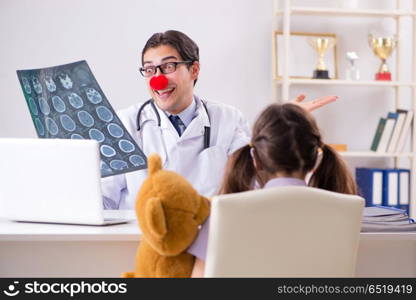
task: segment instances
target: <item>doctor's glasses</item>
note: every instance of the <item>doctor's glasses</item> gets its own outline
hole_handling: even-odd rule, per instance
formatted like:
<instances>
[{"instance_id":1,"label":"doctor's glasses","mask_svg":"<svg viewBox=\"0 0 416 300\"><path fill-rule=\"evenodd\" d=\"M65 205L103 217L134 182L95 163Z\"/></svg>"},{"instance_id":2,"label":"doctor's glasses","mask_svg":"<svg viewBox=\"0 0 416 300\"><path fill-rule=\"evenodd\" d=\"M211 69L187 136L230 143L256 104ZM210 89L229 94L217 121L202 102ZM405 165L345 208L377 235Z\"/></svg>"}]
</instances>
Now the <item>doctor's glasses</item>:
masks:
<instances>
[{"instance_id":1,"label":"doctor's glasses","mask_svg":"<svg viewBox=\"0 0 416 300\"><path fill-rule=\"evenodd\" d=\"M150 65L148 66L142 67L139 69L142 76L146 77L150 77L156 74L158 68L160 69L161 73L166 74L172 73L175 72L178 64L191 64L194 62L190 61L180 61L176 62L168 62L161 64L157 66Z\"/></svg>"}]
</instances>

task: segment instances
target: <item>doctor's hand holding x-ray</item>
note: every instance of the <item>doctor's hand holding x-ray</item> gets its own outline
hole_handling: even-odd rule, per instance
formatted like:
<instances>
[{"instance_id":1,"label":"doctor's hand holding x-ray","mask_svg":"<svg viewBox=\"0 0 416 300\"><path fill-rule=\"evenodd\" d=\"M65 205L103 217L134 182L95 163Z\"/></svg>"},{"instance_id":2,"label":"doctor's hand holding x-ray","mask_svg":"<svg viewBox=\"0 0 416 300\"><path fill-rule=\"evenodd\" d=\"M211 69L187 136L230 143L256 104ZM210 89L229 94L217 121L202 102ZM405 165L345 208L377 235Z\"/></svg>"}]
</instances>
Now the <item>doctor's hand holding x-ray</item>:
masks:
<instances>
[{"instance_id":1,"label":"doctor's hand holding x-ray","mask_svg":"<svg viewBox=\"0 0 416 300\"><path fill-rule=\"evenodd\" d=\"M208 197L213 196L217 192L228 157L231 153L250 142L248 123L241 112L232 106L198 97L193 92L200 70L198 46L186 35L176 30L153 34L144 47L142 52L140 72L146 82L151 99L118 112L118 115L128 131L147 156L155 152L161 156L164 168L177 172L191 182L198 192ZM102 188L104 207L108 209L134 209L136 195L147 175L147 169L133 172L102 178ZM302 102L306 97L300 94L294 102L311 111L336 100L336 96L328 96L308 102Z\"/></svg>"}]
</instances>

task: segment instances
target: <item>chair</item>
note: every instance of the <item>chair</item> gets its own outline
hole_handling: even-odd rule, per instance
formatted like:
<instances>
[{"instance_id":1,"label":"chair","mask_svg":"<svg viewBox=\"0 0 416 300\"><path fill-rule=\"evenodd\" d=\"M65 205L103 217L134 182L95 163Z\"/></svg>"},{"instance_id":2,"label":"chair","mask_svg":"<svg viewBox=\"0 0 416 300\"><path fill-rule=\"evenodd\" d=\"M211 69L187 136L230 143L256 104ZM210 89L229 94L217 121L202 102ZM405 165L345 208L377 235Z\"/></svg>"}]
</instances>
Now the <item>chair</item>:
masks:
<instances>
[{"instance_id":1,"label":"chair","mask_svg":"<svg viewBox=\"0 0 416 300\"><path fill-rule=\"evenodd\" d=\"M354 277L355 268L360 234L361 220L364 203L364 199L358 196L336 193L310 187L288 186L218 196L214 197L212 201L210 225L205 270L205 277Z\"/></svg>"}]
</instances>

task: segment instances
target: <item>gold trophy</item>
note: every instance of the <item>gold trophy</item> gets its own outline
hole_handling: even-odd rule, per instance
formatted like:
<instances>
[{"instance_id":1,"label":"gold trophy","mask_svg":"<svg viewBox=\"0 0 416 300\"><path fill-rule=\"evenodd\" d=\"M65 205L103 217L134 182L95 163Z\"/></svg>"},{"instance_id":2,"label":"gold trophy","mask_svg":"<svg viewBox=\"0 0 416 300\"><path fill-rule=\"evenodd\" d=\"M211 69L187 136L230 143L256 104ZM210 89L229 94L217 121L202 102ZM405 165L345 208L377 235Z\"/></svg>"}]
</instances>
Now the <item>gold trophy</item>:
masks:
<instances>
[{"instance_id":1,"label":"gold trophy","mask_svg":"<svg viewBox=\"0 0 416 300\"><path fill-rule=\"evenodd\" d=\"M324 61L324 56L325 52L335 46L336 41L335 38L331 37L315 37L313 38L309 38L308 41L309 45L317 51L318 55L318 62L316 68L313 73L313 78L316 79L330 79L329 74L329 72L326 68Z\"/></svg>"},{"instance_id":2,"label":"gold trophy","mask_svg":"<svg viewBox=\"0 0 416 300\"><path fill-rule=\"evenodd\" d=\"M376 37L371 34L369 36L369 44L373 51L375 55L381 59L381 64L378 73L375 74L375 80L391 80L391 74L388 69L386 62L386 60L392 53L397 44L397 39L394 37Z\"/></svg>"}]
</instances>

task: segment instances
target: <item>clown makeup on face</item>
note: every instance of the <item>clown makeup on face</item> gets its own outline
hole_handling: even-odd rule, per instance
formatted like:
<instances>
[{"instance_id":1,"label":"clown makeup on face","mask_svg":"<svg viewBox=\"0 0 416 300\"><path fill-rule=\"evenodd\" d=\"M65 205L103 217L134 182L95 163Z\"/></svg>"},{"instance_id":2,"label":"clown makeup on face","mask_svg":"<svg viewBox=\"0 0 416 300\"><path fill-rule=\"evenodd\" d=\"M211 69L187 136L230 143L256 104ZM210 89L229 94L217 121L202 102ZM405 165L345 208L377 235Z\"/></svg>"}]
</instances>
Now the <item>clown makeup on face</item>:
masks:
<instances>
[{"instance_id":1,"label":"clown makeup on face","mask_svg":"<svg viewBox=\"0 0 416 300\"><path fill-rule=\"evenodd\" d=\"M180 63L176 65L176 71L166 74L162 74L161 69L157 67L155 75L146 78L149 92L151 96L155 101L158 107L172 114L177 114L184 110L191 104L193 97L193 91L194 81L197 79L199 71L199 62L197 61L187 63ZM171 62L184 62L178 51L169 45L161 45L156 47L150 48L143 54L143 67L145 68L149 66L158 66L164 63ZM154 79L151 85L152 78L161 75L165 76L167 80L167 86L160 89L160 85L156 84ZM158 78L157 83L164 78Z\"/></svg>"}]
</instances>

